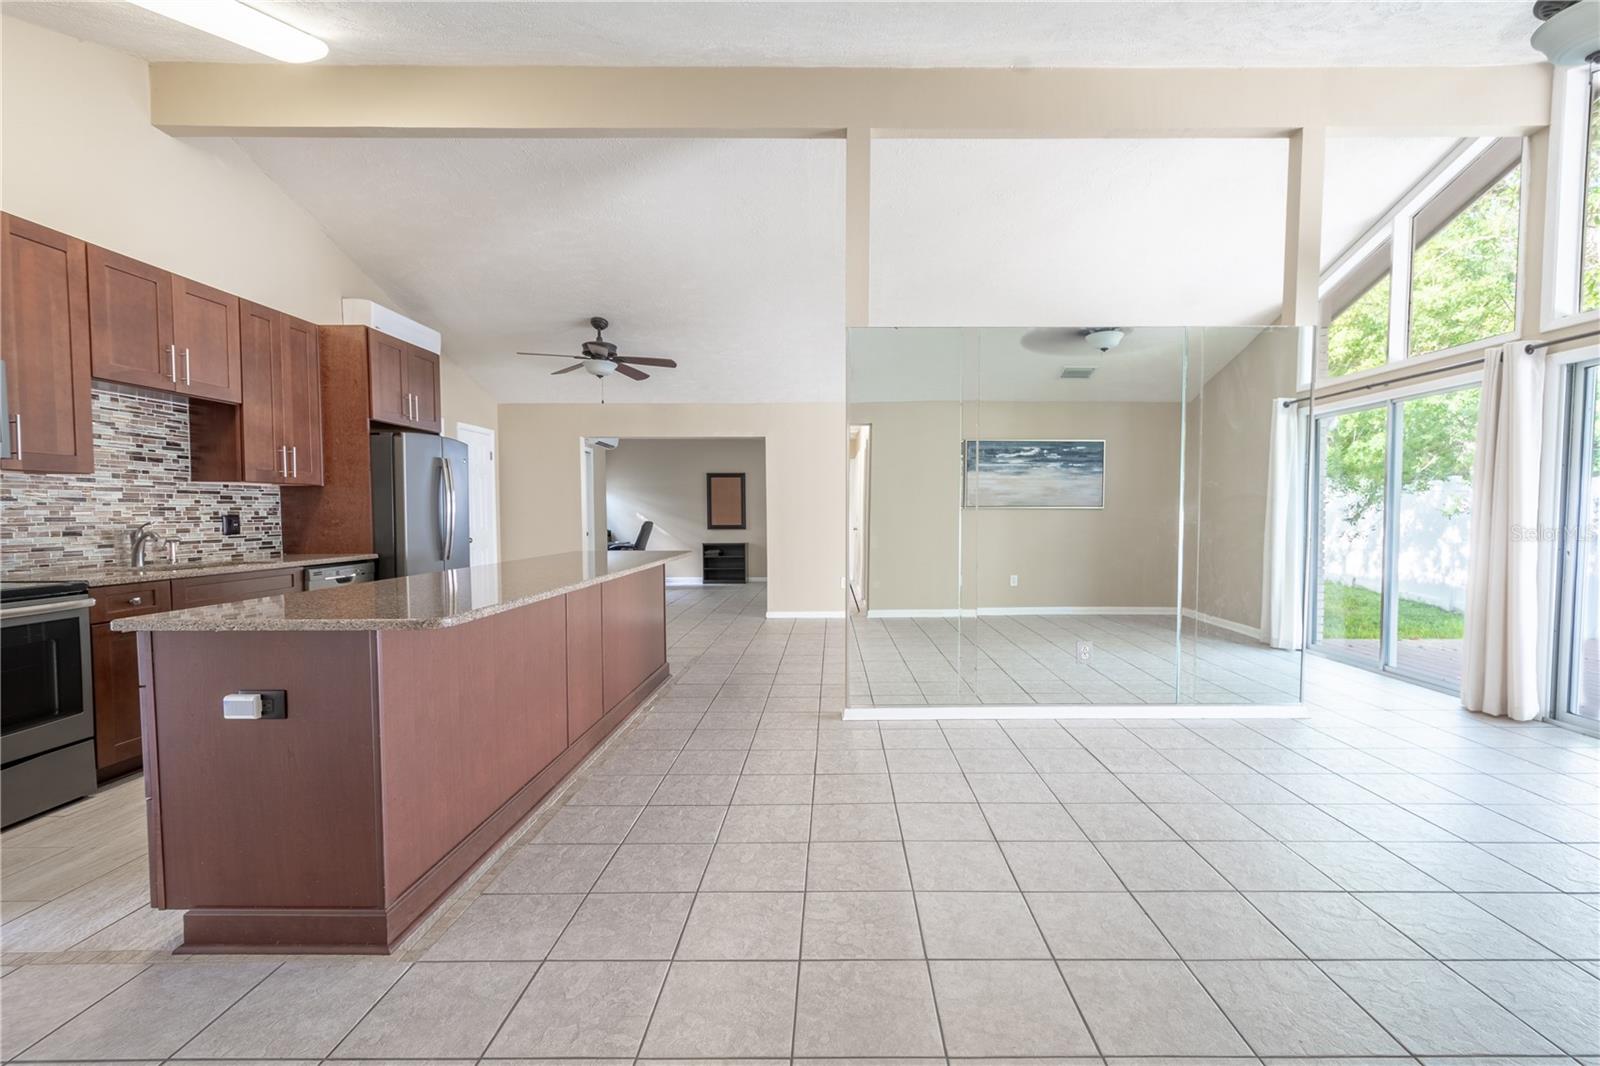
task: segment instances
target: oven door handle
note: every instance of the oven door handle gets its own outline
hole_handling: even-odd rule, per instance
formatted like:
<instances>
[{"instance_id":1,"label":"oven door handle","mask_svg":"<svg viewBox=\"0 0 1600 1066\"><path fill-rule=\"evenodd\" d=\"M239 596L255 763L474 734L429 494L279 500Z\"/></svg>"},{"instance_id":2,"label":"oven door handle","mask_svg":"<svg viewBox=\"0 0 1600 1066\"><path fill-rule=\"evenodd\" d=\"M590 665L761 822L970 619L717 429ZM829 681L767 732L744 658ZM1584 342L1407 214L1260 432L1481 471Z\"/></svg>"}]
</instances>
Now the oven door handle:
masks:
<instances>
[{"instance_id":1,"label":"oven door handle","mask_svg":"<svg viewBox=\"0 0 1600 1066\"><path fill-rule=\"evenodd\" d=\"M97 602L92 598L87 596L63 600L59 599L35 603L26 603L11 607L0 608L0 622L8 622L14 619L47 614L59 613L89 608Z\"/></svg>"}]
</instances>

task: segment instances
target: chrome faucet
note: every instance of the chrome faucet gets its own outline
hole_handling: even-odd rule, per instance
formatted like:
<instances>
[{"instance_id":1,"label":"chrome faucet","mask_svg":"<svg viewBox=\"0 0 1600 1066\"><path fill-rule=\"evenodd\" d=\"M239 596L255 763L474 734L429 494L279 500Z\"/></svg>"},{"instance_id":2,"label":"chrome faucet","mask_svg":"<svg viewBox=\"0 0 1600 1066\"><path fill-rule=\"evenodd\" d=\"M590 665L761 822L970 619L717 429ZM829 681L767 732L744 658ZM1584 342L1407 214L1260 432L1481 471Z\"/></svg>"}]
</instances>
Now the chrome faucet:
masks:
<instances>
[{"instance_id":1,"label":"chrome faucet","mask_svg":"<svg viewBox=\"0 0 1600 1066\"><path fill-rule=\"evenodd\" d=\"M159 545L165 543L164 539L156 532L149 530L151 523L147 522L134 527L130 532L130 538L132 549L132 561L131 565L135 568L141 568L146 565L145 552L148 545L153 542Z\"/></svg>"}]
</instances>

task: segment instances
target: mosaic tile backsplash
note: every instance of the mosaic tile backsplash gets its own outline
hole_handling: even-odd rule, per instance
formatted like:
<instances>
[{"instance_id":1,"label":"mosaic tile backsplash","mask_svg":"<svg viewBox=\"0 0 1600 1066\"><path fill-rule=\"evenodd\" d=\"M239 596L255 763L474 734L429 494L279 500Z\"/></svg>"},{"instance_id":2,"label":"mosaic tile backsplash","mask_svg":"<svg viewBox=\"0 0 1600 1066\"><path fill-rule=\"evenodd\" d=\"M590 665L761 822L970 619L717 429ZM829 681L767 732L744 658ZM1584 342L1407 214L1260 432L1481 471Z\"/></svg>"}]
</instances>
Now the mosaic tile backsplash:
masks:
<instances>
[{"instance_id":1,"label":"mosaic tile backsplash","mask_svg":"<svg viewBox=\"0 0 1600 1066\"><path fill-rule=\"evenodd\" d=\"M281 553L280 496L276 486L190 482L188 401L184 398L96 382L91 393L96 472L88 475L0 474L0 567L15 573L51 567L130 563L129 528L148 520L156 532L179 543L178 559L188 562L219 562ZM239 513L241 534L227 537L221 533L221 515Z\"/></svg>"}]
</instances>

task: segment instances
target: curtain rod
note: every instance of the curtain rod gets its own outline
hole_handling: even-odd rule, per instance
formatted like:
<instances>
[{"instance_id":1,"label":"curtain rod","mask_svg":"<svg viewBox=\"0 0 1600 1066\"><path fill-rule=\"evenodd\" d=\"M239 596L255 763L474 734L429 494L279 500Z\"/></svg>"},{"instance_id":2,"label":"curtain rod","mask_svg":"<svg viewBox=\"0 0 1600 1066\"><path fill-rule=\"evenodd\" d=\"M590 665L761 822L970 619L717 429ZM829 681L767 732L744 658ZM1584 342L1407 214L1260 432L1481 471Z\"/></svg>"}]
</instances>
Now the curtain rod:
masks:
<instances>
[{"instance_id":1,"label":"curtain rod","mask_svg":"<svg viewBox=\"0 0 1600 1066\"><path fill-rule=\"evenodd\" d=\"M1296 399L1295 404L1307 404L1314 400L1319 403L1370 390L1386 388L1414 380L1442 374L1446 374L1480 366L1484 363L1484 356L1480 354L1472 358L1444 365L1433 366L1366 384L1357 385L1327 393L1316 392L1310 397Z\"/></svg>"},{"instance_id":2,"label":"curtain rod","mask_svg":"<svg viewBox=\"0 0 1600 1066\"><path fill-rule=\"evenodd\" d=\"M1539 350L1565 343L1600 336L1600 330L1593 330L1586 332L1536 343L1530 343L1525 346L1525 353L1531 354Z\"/></svg>"}]
</instances>

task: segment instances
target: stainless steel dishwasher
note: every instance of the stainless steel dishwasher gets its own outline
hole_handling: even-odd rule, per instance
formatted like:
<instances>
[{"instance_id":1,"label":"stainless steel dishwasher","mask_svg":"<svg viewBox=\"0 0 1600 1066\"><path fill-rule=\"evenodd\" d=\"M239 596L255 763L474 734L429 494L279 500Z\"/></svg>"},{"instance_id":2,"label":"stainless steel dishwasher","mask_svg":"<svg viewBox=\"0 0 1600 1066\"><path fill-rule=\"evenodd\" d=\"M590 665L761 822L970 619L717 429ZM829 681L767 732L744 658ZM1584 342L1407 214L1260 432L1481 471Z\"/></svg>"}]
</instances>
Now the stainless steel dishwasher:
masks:
<instances>
[{"instance_id":1,"label":"stainless steel dishwasher","mask_svg":"<svg viewBox=\"0 0 1600 1066\"><path fill-rule=\"evenodd\" d=\"M372 582L375 578L376 566L375 561L370 560L361 562L309 567L304 572L303 588L307 591L350 584Z\"/></svg>"}]
</instances>

